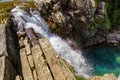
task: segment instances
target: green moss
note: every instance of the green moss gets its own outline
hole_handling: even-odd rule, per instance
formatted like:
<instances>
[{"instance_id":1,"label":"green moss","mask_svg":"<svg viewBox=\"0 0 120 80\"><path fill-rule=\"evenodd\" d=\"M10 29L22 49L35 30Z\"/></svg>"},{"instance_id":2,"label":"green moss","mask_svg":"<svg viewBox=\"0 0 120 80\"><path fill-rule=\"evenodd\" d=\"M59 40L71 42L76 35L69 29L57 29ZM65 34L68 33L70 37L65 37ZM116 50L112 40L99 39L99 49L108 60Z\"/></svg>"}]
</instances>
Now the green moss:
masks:
<instances>
[{"instance_id":1,"label":"green moss","mask_svg":"<svg viewBox=\"0 0 120 80\"><path fill-rule=\"evenodd\" d=\"M14 2L10 2L0 3L0 25L5 19L5 21L10 22L10 11L13 7L14 8L15 3L16 5L20 5L24 3L20 1L12 1ZM26 5L25 9L32 7L35 7L34 2L30 1L31 2L24 2L25 7Z\"/></svg>"}]
</instances>

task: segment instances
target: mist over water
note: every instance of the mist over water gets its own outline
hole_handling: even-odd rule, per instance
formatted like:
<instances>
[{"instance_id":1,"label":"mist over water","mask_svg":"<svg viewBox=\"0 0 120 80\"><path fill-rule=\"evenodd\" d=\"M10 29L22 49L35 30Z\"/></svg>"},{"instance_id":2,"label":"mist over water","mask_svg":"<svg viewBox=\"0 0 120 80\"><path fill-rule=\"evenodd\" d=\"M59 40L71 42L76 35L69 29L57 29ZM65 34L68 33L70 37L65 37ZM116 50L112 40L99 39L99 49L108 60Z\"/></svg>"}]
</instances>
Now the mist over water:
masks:
<instances>
[{"instance_id":1,"label":"mist over water","mask_svg":"<svg viewBox=\"0 0 120 80\"><path fill-rule=\"evenodd\" d=\"M79 50L74 50L67 44L65 40L62 39L58 36L52 33L51 32L49 28L49 27L41 16L39 12L35 10L30 9L30 11L28 12L25 11L20 8L20 6L17 6L11 10L12 14L14 17L14 19L12 20L22 23L22 25L25 25L22 27L27 28L33 28L33 30L37 33L41 34L43 37L47 38L53 47L58 53L59 55L73 66L76 72L76 74L86 77L88 77L92 76L93 69L92 66L87 63L85 58L82 56L82 52ZM22 33L21 31L20 33Z\"/></svg>"}]
</instances>

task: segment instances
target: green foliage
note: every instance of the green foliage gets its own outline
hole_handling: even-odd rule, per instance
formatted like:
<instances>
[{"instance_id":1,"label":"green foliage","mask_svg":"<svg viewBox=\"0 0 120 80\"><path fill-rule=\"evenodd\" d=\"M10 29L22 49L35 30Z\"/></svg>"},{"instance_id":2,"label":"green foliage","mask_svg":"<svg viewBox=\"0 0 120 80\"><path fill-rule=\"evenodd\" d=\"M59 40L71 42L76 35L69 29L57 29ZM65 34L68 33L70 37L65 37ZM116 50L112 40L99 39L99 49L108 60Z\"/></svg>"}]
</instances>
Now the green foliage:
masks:
<instances>
[{"instance_id":1,"label":"green foliage","mask_svg":"<svg viewBox=\"0 0 120 80\"><path fill-rule=\"evenodd\" d=\"M109 3L106 3L105 6L105 16L104 21L104 25L106 29L110 29L111 25L111 24L108 14Z\"/></svg>"},{"instance_id":2,"label":"green foliage","mask_svg":"<svg viewBox=\"0 0 120 80\"><path fill-rule=\"evenodd\" d=\"M102 28L109 30L111 28L118 28L119 25L120 27L120 5L119 7L120 4L120 0L105 0L105 12L104 19L102 20L99 18L95 18L100 14L97 12L99 8L98 7L100 4L99 5L100 1L101 0L95 0L97 8L93 16L94 18L94 23L93 21L92 26L97 27L100 25L104 27Z\"/></svg>"}]
</instances>

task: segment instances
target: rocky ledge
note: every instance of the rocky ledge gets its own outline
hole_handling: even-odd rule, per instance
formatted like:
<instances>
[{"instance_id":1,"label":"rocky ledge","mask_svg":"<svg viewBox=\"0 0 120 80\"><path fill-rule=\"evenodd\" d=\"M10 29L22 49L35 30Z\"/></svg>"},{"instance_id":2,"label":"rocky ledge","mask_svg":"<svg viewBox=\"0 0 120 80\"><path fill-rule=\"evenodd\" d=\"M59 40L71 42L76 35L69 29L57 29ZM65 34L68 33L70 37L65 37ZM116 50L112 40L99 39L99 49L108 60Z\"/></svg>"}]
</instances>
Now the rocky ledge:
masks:
<instances>
[{"instance_id":1,"label":"rocky ledge","mask_svg":"<svg viewBox=\"0 0 120 80\"><path fill-rule=\"evenodd\" d=\"M119 78L117 79L115 75L113 74L105 74L102 76L94 76L93 78L87 79L89 80L119 80Z\"/></svg>"},{"instance_id":2,"label":"rocky ledge","mask_svg":"<svg viewBox=\"0 0 120 80\"><path fill-rule=\"evenodd\" d=\"M115 45L119 45L120 43L120 31L114 31L113 33L109 33L107 36L107 42L110 43L114 44Z\"/></svg>"},{"instance_id":3,"label":"rocky ledge","mask_svg":"<svg viewBox=\"0 0 120 80\"><path fill-rule=\"evenodd\" d=\"M60 57L52 47L48 40L44 38L38 39L36 40L38 44L34 46L32 46L28 38L30 37L21 37L18 44L15 36L13 30L4 23L4 24L0 26L0 35L1 39L0 44L1 48L0 46L0 80L49 80L75 80L74 74L71 72L68 66L65 61L61 58Z\"/></svg>"}]
</instances>

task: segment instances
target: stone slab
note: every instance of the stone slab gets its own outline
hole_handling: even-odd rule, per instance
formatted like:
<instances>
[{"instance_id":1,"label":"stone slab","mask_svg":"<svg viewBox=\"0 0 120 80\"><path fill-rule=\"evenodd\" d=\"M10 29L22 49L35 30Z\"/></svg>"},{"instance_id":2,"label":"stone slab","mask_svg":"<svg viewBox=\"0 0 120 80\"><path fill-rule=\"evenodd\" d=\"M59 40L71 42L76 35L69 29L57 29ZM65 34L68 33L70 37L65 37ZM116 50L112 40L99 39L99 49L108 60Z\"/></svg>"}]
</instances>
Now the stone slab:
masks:
<instances>
[{"instance_id":1,"label":"stone slab","mask_svg":"<svg viewBox=\"0 0 120 80\"><path fill-rule=\"evenodd\" d=\"M22 48L20 51L20 56L22 68L22 71L24 80L34 80L33 77L31 69L28 62L26 53L25 48Z\"/></svg>"},{"instance_id":2,"label":"stone slab","mask_svg":"<svg viewBox=\"0 0 120 80\"><path fill-rule=\"evenodd\" d=\"M51 74L48 66L45 62L45 58L43 57L42 52L39 46L40 45L37 45L33 47L32 50L33 58L36 70L37 70L37 74L39 75L38 78L38 80L53 80L53 78Z\"/></svg>"},{"instance_id":3,"label":"stone slab","mask_svg":"<svg viewBox=\"0 0 120 80\"><path fill-rule=\"evenodd\" d=\"M69 69L60 59L59 54L58 56L55 50L54 50L48 40L44 38L45 39L39 39L39 41L41 48L42 49L48 63L50 68L55 80L75 80L74 76L73 75Z\"/></svg>"}]
</instances>

